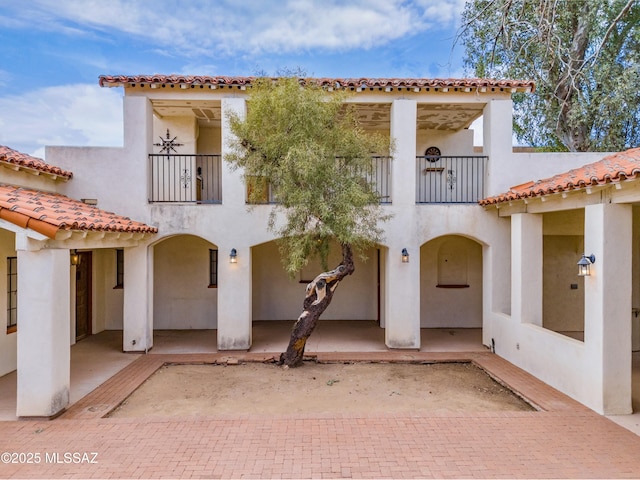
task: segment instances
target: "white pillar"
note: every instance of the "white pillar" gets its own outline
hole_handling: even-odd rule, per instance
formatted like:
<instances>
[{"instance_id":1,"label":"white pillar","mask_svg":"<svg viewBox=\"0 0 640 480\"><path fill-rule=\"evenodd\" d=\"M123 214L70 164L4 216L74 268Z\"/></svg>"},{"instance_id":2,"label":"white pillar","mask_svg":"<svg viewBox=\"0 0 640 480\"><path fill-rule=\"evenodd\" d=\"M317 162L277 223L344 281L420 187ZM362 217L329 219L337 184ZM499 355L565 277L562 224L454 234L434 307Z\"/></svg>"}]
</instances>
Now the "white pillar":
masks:
<instances>
[{"instance_id":1,"label":"white pillar","mask_svg":"<svg viewBox=\"0 0 640 480\"><path fill-rule=\"evenodd\" d=\"M246 203L246 195L244 182L242 178L242 171L232 169L228 162L224 161L224 157L230 152L232 142L234 137L230 129L229 122L227 116L228 112L232 112L243 118L246 116L246 103L244 98L223 98L221 105L222 125L221 134L223 163L222 164L222 200L225 205L231 205L244 207Z\"/></svg>"},{"instance_id":2,"label":"white pillar","mask_svg":"<svg viewBox=\"0 0 640 480\"><path fill-rule=\"evenodd\" d=\"M631 402L631 298L632 210L631 205L623 205L604 203L585 207L585 255L595 254L595 262L591 267L591 275L585 278L585 342L588 358L588 376L593 382L590 407L602 414L628 414L632 413Z\"/></svg>"},{"instance_id":3,"label":"white pillar","mask_svg":"<svg viewBox=\"0 0 640 480\"><path fill-rule=\"evenodd\" d=\"M393 227L388 228L388 249L385 250L384 293L385 341L388 348L420 349L420 245L410 242L417 237L412 233L415 229L416 177L417 102L413 99L398 99L393 101L391 108L391 117L390 134L395 143L395 149L392 165L392 197ZM402 263L402 248L407 248L409 255L409 263Z\"/></svg>"},{"instance_id":4,"label":"white pillar","mask_svg":"<svg viewBox=\"0 0 640 480\"><path fill-rule=\"evenodd\" d=\"M62 412L69 403L70 383L70 264L69 251L65 249L44 249L36 251L19 250L17 254L18 260L18 302L17 417L52 417Z\"/></svg>"},{"instance_id":5,"label":"white pillar","mask_svg":"<svg viewBox=\"0 0 640 480\"><path fill-rule=\"evenodd\" d=\"M251 248L237 245L218 246L220 254L219 258L218 307L218 350L248 350L252 343L252 285ZM232 248L236 248L237 256L237 263L229 263L229 254Z\"/></svg>"},{"instance_id":6,"label":"white pillar","mask_svg":"<svg viewBox=\"0 0 640 480\"><path fill-rule=\"evenodd\" d=\"M153 347L153 246L143 245L124 249L124 289L123 312L123 352L145 352Z\"/></svg>"},{"instance_id":7,"label":"white pillar","mask_svg":"<svg viewBox=\"0 0 640 480\"><path fill-rule=\"evenodd\" d=\"M485 186L485 195L490 196L499 194L508 190L512 185L503 182L504 172L512 168L509 164L513 156L512 151L512 111L513 107L511 99L503 99L499 100L492 100L487 103L483 111L483 154L489 157L487 176Z\"/></svg>"},{"instance_id":8,"label":"white pillar","mask_svg":"<svg viewBox=\"0 0 640 480\"><path fill-rule=\"evenodd\" d=\"M399 99L393 101L391 108L391 129L390 133L395 142L395 150L392 163L392 203L394 207L414 206L416 202L416 141L417 119L417 101L408 99Z\"/></svg>"},{"instance_id":9,"label":"white pillar","mask_svg":"<svg viewBox=\"0 0 640 480\"><path fill-rule=\"evenodd\" d=\"M529 323L542 326L543 314L543 232L542 214L513 214L511 218L511 277L512 281L511 294L511 316L523 323Z\"/></svg>"},{"instance_id":10,"label":"white pillar","mask_svg":"<svg viewBox=\"0 0 640 480\"><path fill-rule=\"evenodd\" d=\"M150 176L148 154L153 151L153 143L159 140L153 137L153 110L150 100L145 96L136 96L124 95L124 145L125 155L129 160L122 171L119 171L118 181L121 182L120 191L127 191L126 195L115 196L110 201L113 211L124 212L129 216L139 220L148 217L148 202L149 196L148 185Z\"/></svg>"},{"instance_id":11,"label":"white pillar","mask_svg":"<svg viewBox=\"0 0 640 480\"><path fill-rule=\"evenodd\" d=\"M418 244L407 244L391 246L386 250L385 269L385 342L388 348L409 349L420 349L420 248ZM409 255L409 263L402 263L402 248L407 248Z\"/></svg>"}]
</instances>

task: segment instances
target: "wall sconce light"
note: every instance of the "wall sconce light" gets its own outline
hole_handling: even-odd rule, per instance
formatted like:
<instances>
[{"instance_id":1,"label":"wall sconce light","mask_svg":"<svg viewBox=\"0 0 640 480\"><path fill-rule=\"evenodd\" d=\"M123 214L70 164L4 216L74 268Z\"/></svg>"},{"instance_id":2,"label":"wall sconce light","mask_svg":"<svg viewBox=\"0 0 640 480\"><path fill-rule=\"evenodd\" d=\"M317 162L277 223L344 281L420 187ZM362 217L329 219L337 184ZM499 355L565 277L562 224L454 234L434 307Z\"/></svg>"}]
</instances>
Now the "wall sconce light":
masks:
<instances>
[{"instance_id":1,"label":"wall sconce light","mask_svg":"<svg viewBox=\"0 0 640 480\"><path fill-rule=\"evenodd\" d=\"M595 255L592 254L588 256L584 253L581 258L577 264L578 266L578 276L590 276L590 265L595 263Z\"/></svg>"},{"instance_id":2,"label":"wall sconce light","mask_svg":"<svg viewBox=\"0 0 640 480\"><path fill-rule=\"evenodd\" d=\"M79 253L74 249L70 251L70 263L72 266L76 266L80 265L81 258Z\"/></svg>"},{"instance_id":3,"label":"wall sconce light","mask_svg":"<svg viewBox=\"0 0 640 480\"><path fill-rule=\"evenodd\" d=\"M232 248L229 257L229 262L233 264L237 263L237 250L234 248Z\"/></svg>"},{"instance_id":4,"label":"wall sconce light","mask_svg":"<svg viewBox=\"0 0 640 480\"><path fill-rule=\"evenodd\" d=\"M402 263L409 263L409 254L407 249L403 247L402 251L401 256L402 254Z\"/></svg>"}]
</instances>

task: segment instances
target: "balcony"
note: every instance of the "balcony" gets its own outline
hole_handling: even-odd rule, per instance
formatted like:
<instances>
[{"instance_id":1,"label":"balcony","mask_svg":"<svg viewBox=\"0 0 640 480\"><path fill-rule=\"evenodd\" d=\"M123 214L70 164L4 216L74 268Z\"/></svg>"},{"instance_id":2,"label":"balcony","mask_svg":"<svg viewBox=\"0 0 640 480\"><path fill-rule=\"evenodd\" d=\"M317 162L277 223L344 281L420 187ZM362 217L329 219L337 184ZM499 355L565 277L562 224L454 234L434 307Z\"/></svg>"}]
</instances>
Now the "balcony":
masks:
<instances>
[{"instance_id":1,"label":"balcony","mask_svg":"<svg viewBox=\"0 0 640 480\"><path fill-rule=\"evenodd\" d=\"M221 187L221 155L184 155L150 154L149 159L150 182L149 189L149 203L156 203L189 203L218 204L222 202Z\"/></svg>"},{"instance_id":2,"label":"balcony","mask_svg":"<svg viewBox=\"0 0 640 480\"><path fill-rule=\"evenodd\" d=\"M416 161L416 203L421 204L473 204L484 197L484 183L486 164L489 158L485 156L417 156Z\"/></svg>"},{"instance_id":3,"label":"balcony","mask_svg":"<svg viewBox=\"0 0 640 480\"><path fill-rule=\"evenodd\" d=\"M392 157L384 156L374 156L372 159L371 168L366 172L364 174L365 179L370 183L378 195L379 203L384 204L391 204L391 176L392 170L391 165Z\"/></svg>"},{"instance_id":4,"label":"balcony","mask_svg":"<svg viewBox=\"0 0 640 480\"><path fill-rule=\"evenodd\" d=\"M359 174L374 188L379 200L379 204L391 204L391 165L392 157L386 156L371 156L371 166ZM256 177L247 178L247 203L260 204L274 204L278 202L272 190L271 185L262 181ZM254 201L250 202L249 198L253 196Z\"/></svg>"}]
</instances>

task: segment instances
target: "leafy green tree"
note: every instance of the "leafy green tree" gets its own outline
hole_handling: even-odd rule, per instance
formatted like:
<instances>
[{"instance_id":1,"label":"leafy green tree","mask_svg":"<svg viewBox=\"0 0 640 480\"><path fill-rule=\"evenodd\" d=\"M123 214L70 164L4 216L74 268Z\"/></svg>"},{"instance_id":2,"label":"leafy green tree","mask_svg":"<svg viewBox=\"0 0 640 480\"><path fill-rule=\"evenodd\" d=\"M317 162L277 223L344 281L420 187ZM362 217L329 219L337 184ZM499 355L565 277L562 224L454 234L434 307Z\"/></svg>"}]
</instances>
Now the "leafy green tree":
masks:
<instances>
[{"instance_id":1,"label":"leafy green tree","mask_svg":"<svg viewBox=\"0 0 640 480\"><path fill-rule=\"evenodd\" d=\"M386 220L379 207L379 199L374 187L365 179L372 166L371 154L390 154L390 139L366 132L359 126L354 108L345 102L345 92L326 92L312 80L290 76L275 79L264 77L256 79L251 88L245 119L233 114L229 115L230 127L236 138L234 153L226 158L233 166L242 168L248 189L250 203L258 203L265 200L265 192L268 188L276 203L269 220L269 228L279 236L279 247L285 270L293 277L314 256L319 256L325 269L330 246L337 244L342 248L342 262L335 269L319 274L307 287L302 312L293 328L288 349L280 356L280 363L293 367L301 364L307 339L312 332L320 316L328 306L340 281L355 270L353 259L354 251L361 254L381 237L380 221Z\"/></svg>"},{"instance_id":2,"label":"leafy green tree","mask_svg":"<svg viewBox=\"0 0 640 480\"><path fill-rule=\"evenodd\" d=\"M514 94L514 131L519 139L530 145L556 150L583 151L616 151L640 145L640 2L636 0L477 0L467 2L458 36L465 49L465 66L480 77L532 79L537 83L535 94Z\"/></svg>"}]
</instances>

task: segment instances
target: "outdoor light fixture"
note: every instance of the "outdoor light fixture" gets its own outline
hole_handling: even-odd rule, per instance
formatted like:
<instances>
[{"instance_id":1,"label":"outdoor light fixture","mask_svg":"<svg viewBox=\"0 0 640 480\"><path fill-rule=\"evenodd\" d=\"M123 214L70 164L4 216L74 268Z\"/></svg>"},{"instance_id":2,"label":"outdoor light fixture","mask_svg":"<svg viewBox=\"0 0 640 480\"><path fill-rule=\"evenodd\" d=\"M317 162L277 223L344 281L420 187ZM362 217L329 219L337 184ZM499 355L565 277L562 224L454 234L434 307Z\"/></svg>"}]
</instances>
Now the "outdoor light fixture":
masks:
<instances>
[{"instance_id":1,"label":"outdoor light fixture","mask_svg":"<svg viewBox=\"0 0 640 480\"><path fill-rule=\"evenodd\" d=\"M70 264L73 266L78 266L80 263L81 258L80 256L75 249L74 249L70 251Z\"/></svg>"},{"instance_id":2,"label":"outdoor light fixture","mask_svg":"<svg viewBox=\"0 0 640 480\"><path fill-rule=\"evenodd\" d=\"M581 258L577 264L578 266L578 276L590 276L590 265L595 263L595 255L591 254L590 256L583 254Z\"/></svg>"},{"instance_id":3,"label":"outdoor light fixture","mask_svg":"<svg viewBox=\"0 0 640 480\"><path fill-rule=\"evenodd\" d=\"M232 248L229 257L229 262L234 264L237 263L237 250L234 248Z\"/></svg>"},{"instance_id":4,"label":"outdoor light fixture","mask_svg":"<svg viewBox=\"0 0 640 480\"><path fill-rule=\"evenodd\" d=\"M402 254L402 263L409 263L409 254L407 249L403 247L402 251L401 256Z\"/></svg>"}]
</instances>

